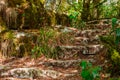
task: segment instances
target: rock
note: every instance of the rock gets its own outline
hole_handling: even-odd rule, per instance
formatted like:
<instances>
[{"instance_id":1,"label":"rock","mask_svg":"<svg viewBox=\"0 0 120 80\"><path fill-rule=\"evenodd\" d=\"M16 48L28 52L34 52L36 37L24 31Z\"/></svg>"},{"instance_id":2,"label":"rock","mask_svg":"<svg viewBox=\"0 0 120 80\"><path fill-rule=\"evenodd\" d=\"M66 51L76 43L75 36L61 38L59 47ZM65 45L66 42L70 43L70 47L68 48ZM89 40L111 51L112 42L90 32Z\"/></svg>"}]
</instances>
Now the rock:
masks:
<instances>
[{"instance_id":1,"label":"rock","mask_svg":"<svg viewBox=\"0 0 120 80\"><path fill-rule=\"evenodd\" d=\"M5 71L11 68L10 67L5 65L0 65L0 77L3 76L9 75L9 73Z\"/></svg>"},{"instance_id":2,"label":"rock","mask_svg":"<svg viewBox=\"0 0 120 80\"><path fill-rule=\"evenodd\" d=\"M50 69L47 70L35 68L14 68L16 69L12 69L7 72L2 73L2 77L7 76L14 76L12 77L17 78L21 79L19 78L24 79L22 78L29 79L33 79L38 77L42 77L46 78L49 77L55 79L60 77L60 76L64 77L71 76L75 75L76 72L68 74L67 73L63 73L53 70L48 70Z\"/></svg>"},{"instance_id":3,"label":"rock","mask_svg":"<svg viewBox=\"0 0 120 80\"><path fill-rule=\"evenodd\" d=\"M75 39L74 39L76 43L75 44L79 45L77 44L82 45L91 44L91 43L95 44L99 44L100 42L99 38L96 34L96 36L93 37L93 35L91 38L83 37L75 37Z\"/></svg>"},{"instance_id":4,"label":"rock","mask_svg":"<svg viewBox=\"0 0 120 80\"><path fill-rule=\"evenodd\" d=\"M35 68L15 68L17 69L13 69L9 71L9 74L14 77L19 78L35 78L33 77L38 76L37 72L39 71Z\"/></svg>"},{"instance_id":5,"label":"rock","mask_svg":"<svg viewBox=\"0 0 120 80\"><path fill-rule=\"evenodd\" d=\"M103 49L103 45L99 44L97 45L91 45L77 46L60 46L61 50L62 51L59 51L63 53L59 53L59 57L67 59L70 58L74 58L74 55L77 55L81 53L87 55L94 55L98 53ZM62 55L62 56L61 57L61 55Z\"/></svg>"},{"instance_id":6,"label":"rock","mask_svg":"<svg viewBox=\"0 0 120 80\"><path fill-rule=\"evenodd\" d=\"M47 62L42 63L47 66L62 67L64 68L73 67L74 67L78 65L79 62L80 64L81 60L82 59L77 59L79 60L63 60L65 61L61 60L58 60Z\"/></svg>"},{"instance_id":7,"label":"rock","mask_svg":"<svg viewBox=\"0 0 120 80\"><path fill-rule=\"evenodd\" d=\"M98 53L103 49L103 45L97 44L99 45L91 45L87 46L88 52L89 53L82 53L85 54L94 54L94 55Z\"/></svg>"},{"instance_id":8,"label":"rock","mask_svg":"<svg viewBox=\"0 0 120 80\"><path fill-rule=\"evenodd\" d=\"M56 25L55 28L60 29L65 28L61 25Z\"/></svg>"},{"instance_id":9,"label":"rock","mask_svg":"<svg viewBox=\"0 0 120 80\"><path fill-rule=\"evenodd\" d=\"M97 34L101 33L101 30L100 29L92 30L94 29L90 29L88 30L80 30L80 31L76 33L76 37L81 36L82 37L86 37L91 38L91 36L95 36Z\"/></svg>"},{"instance_id":10,"label":"rock","mask_svg":"<svg viewBox=\"0 0 120 80\"><path fill-rule=\"evenodd\" d=\"M62 74L62 73L52 70L42 70L41 69L42 73L40 76L44 77L48 77L46 76L51 77L55 79L61 76Z\"/></svg>"},{"instance_id":11,"label":"rock","mask_svg":"<svg viewBox=\"0 0 120 80\"><path fill-rule=\"evenodd\" d=\"M15 33L14 37L17 38L23 37L27 35L26 34L25 32L19 32Z\"/></svg>"},{"instance_id":12,"label":"rock","mask_svg":"<svg viewBox=\"0 0 120 80\"><path fill-rule=\"evenodd\" d=\"M78 33L78 29L69 27L63 27L65 28L61 29L61 32L65 33L63 32L67 33L71 33L76 34L77 31Z\"/></svg>"},{"instance_id":13,"label":"rock","mask_svg":"<svg viewBox=\"0 0 120 80\"><path fill-rule=\"evenodd\" d=\"M60 31L62 32L69 33L73 31L71 30L66 27Z\"/></svg>"},{"instance_id":14,"label":"rock","mask_svg":"<svg viewBox=\"0 0 120 80\"><path fill-rule=\"evenodd\" d=\"M5 67L6 66L0 65L0 70L3 70Z\"/></svg>"},{"instance_id":15,"label":"rock","mask_svg":"<svg viewBox=\"0 0 120 80\"><path fill-rule=\"evenodd\" d=\"M33 45L37 44L37 37L38 39L37 33L27 32L28 31L24 32L26 31L20 31L20 32L16 30L10 30L6 32L5 32L1 35L4 35L0 37L1 38L0 45L1 52L2 56L8 57L12 56L21 57L26 56L31 54L31 49L35 46Z\"/></svg>"}]
</instances>

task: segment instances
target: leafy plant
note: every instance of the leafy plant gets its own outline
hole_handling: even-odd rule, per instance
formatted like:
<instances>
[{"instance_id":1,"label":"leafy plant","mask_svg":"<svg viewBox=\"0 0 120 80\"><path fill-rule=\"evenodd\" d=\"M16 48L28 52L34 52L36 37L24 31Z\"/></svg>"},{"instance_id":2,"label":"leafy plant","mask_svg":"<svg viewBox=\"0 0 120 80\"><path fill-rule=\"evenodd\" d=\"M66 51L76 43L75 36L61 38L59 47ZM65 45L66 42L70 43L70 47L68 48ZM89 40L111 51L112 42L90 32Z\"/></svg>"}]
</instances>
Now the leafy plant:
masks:
<instances>
[{"instance_id":1,"label":"leafy plant","mask_svg":"<svg viewBox=\"0 0 120 80\"><path fill-rule=\"evenodd\" d=\"M111 59L114 64L116 65L120 64L120 55L118 51L114 50L113 49L113 54L111 55Z\"/></svg>"},{"instance_id":2,"label":"leafy plant","mask_svg":"<svg viewBox=\"0 0 120 80\"><path fill-rule=\"evenodd\" d=\"M111 0L109 4L109 5L104 4L100 6L101 12L102 10L101 15L105 16L103 17L105 18L111 18L117 16L118 14L116 6L116 4L119 4L115 2L116 1ZM108 0L106 0L106 1L107 1Z\"/></svg>"},{"instance_id":3,"label":"leafy plant","mask_svg":"<svg viewBox=\"0 0 120 80\"><path fill-rule=\"evenodd\" d=\"M118 45L120 40L120 28L117 28L117 18L112 18L112 32L111 33L115 32L114 33L115 37L115 44Z\"/></svg>"},{"instance_id":4,"label":"leafy plant","mask_svg":"<svg viewBox=\"0 0 120 80\"><path fill-rule=\"evenodd\" d=\"M70 22L72 27L79 28L83 28L85 26L85 22L81 20L80 16L82 11L82 1L77 2L79 3L73 2L69 8L68 13L69 19L70 17L71 22Z\"/></svg>"},{"instance_id":5,"label":"leafy plant","mask_svg":"<svg viewBox=\"0 0 120 80\"><path fill-rule=\"evenodd\" d=\"M55 51L56 52L54 45L53 46L54 41L55 33L56 35L55 31L54 31L51 29L44 28L46 29L41 28L39 33L39 37L37 41L37 45L32 49L32 54L33 58L36 58L40 56L41 55L45 55L47 57L56 57Z\"/></svg>"},{"instance_id":6,"label":"leafy plant","mask_svg":"<svg viewBox=\"0 0 120 80\"><path fill-rule=\"evenodd\" d=\"M109 80L120 80L120 78L112 78Z\"/></svg>"},{"instance_id":7,"label":"leafy plant","mask_svg":"<svg viewBox=\"0 0 120 80\"><path fill-rule=\"evenodd\" d=\"M93 67L91 63L86 61L82 61L80 64L80 65L82 68L82 70L81 75L84 80L90 80L99 79L99 72L101 69L101 67L97 66L94 67L94 65Z\"/></svg>"},{"instance_id":8,"label":"leafy plant","mask_svg":"<svg viewBox=\"0 0 120 80\"><path fill-rule=\"evenodd\" d=\"M120 74L119 69L120 71L120 67L117 66L120 66L120 52L119 54L120 50L119 46L120 38L120 28L118 28L117 22L117 18L112 18L112 30L111 28L112 31L110 32L114 34L110 35L107 35L105 38L105 36L100 38L101 40L104 44L107 49L107 52L106 57L108 60L108 64L106 68L106 71L112 74L110 75L112 76L116 76Z\"/></svg>"},{"instance_id":9,"label":"leafy plant","mask_svg":"<svg viewBox=\"0 0 120 80\"><path fill-rule=\"evenodd\" d=\"M112 29L114 30L117 20L117 18L112 18Z\"/></svg>"}]
</instances>

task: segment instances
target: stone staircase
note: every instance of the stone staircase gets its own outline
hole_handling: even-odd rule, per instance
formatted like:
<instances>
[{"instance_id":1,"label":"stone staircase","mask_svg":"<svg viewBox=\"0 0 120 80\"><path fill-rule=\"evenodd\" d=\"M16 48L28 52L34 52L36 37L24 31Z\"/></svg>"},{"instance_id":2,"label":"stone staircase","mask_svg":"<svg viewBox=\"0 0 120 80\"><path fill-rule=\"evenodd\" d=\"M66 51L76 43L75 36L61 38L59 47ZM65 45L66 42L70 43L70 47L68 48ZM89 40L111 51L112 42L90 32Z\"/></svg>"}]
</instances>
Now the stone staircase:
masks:
<instances>
[{"instance_id":1,"label":"stone staircase","mask_svg":"<svg viewBox=\"0 0 120 80\"><path fill-rule=\"evenodd\" d=\"M106 26L104 27L103 25L99 25L97 26L90 26L89 28L81 30L78 30L74 28L68 28L70 27L65 28L65 31L68 31L68 33L72 33L74 36L74 40L73 38L74 43L71 45L59 45L60 50L58 54L59 54L59 58L58 60L48 59L43 58L45 59L40 58L40 60L32 61L26 58L27 59L22 60L20 59L17 61L13 59L12 61L14 62L10 63L12 62L8 62L9 64L0 65L0 75L1 79L0 80L82 80L82 79L79 75L79 74L81 70L80 67L78 70L78 66L79 64L82 60L86 60L89 61L93 63L96 63L98 59L98 55L100 55L104 49L104 45L102 45L100 41L99 36L105 35L109 33L109 30L110 26ZM19 67L13 65L17 63L19 64ZM29 64L31 66L26 66ZM19 63L22 62L24 63ZM103 27L105 28L102 28ZM99 58L100 60L100 57Z\"/></svg>"},{"instance_id":2,"label":"stone staircase","mask_svg":"<svg viewBox=\"0 0 120 80\"><path fill-rule=\"evenodd\" d=\"M109 27L108 25L104 27L107 27L105 28L100 28L103 27L105 26L104 25L99 25L95 27L93 26L92 26L88 28L83 30L73 31L74 33L74 41L72 42L75 42L71 45L64 45L60 46L61 49L60 54L62 55L58 56L62 59L66 59L64 60L70 59L72 59L77 56L76 60L77 59L81 58L80 59L82 58L79 56L83 55L92 56L90 55L94 56L98 54L102 51L103 51L104 47L103 43L102 45L100 39L99 40L99 36L101 36L109 34L110 25ZM73 30L75 30L74 28Z\"/></svg>"}]
</instances>

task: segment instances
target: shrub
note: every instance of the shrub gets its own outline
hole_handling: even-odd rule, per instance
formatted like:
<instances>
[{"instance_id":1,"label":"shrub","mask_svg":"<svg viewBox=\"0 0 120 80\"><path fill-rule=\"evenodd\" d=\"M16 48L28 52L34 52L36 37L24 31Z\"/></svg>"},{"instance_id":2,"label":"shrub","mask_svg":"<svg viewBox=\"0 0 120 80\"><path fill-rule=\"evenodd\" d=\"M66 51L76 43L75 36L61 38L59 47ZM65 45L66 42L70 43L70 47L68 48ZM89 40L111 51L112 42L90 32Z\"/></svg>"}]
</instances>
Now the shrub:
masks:
<instances>
[{"instance_id":1,"label":"shrub","mask_svg":"<svg viewBox=\"0 0 120 80\"><path fill-rule=\"evenodd\" d=\"M118 45L120 40L120 28L117 28L117 18L112 18L112 30L111 28L112 32L110 33L114 33L115 37L115 44Z\"/></svg>"},{"instance_id":2,"label":"shrub","mask_svg":"<svg viewBox=\"0 0 120 80\"><path fill-rule=\"evenodd\" d=\"M51 57L56 55L51 53L55 53L56 49L55 51L55 46L53 44L55 40L54 37L55 39L56 32L52 29L45 28L41 28L40 30L38 39L36 44L32 50L32 56L35 58L39 57L41 55L45 55L47 57Z\"/></svg>"},{"instance_id":3,"label":"shrub","mask_svg":"<svg viewBox=\"0 0 120 80\"><path fill-rule=\"evenodd\" d=\"M117 66L120 66L120 46L119 48L120 44L119 46L120 38L120 28L118 28L117 23L117 19L116 18L112 18L112 27L110 35L105 36L101 36L100 38L103 43L107 49L107 52L106 57L108 61L107 65L106 63L107 67L106 65L107 72L111 73L111 76L116 76L120 74L119 70L120 72L120 67ZM114 34L111 34L112 33Z\"/></svg>"},{"instance_id":4,"label":"shrub","mask_svg":"<svg viewBox=\"0 0 120 80\"><path fill-rule=\"evenodd\" d=\"M84 80L90 80L99 79L100 74L99 73L100 69L101 71L101 67L97 66L92 66L92 64L91 63L86 61L82 61L80 64L80 65L82 68L82 70L81 75Z\"/></svg>"}]
</instances>

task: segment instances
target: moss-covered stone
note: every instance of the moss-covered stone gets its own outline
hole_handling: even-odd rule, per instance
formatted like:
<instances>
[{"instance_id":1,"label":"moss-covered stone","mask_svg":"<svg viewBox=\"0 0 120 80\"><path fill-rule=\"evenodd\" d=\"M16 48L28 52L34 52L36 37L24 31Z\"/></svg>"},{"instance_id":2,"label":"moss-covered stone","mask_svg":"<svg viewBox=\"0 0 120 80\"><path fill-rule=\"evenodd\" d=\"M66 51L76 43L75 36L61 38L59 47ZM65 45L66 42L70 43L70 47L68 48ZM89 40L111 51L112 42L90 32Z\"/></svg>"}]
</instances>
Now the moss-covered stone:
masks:
<instances>
[{"instance_id":1,"label":"moss-covered stone","mask_svg":"<svg viewBox=\"0 0 120 80\"><path fill-rule=\"evenodd\" d=\"M31 51L34 46L35 44L36 46L37 38L39 37L35 36L38 34L26 32L18 32L9 30L1 34L3 36L0 36L0 51L1 55L2 55L6 57L14 56L19 57L27 56L31 55ZM36 39L33 39L34 38Z\"/></svg>"}]
</instances>

